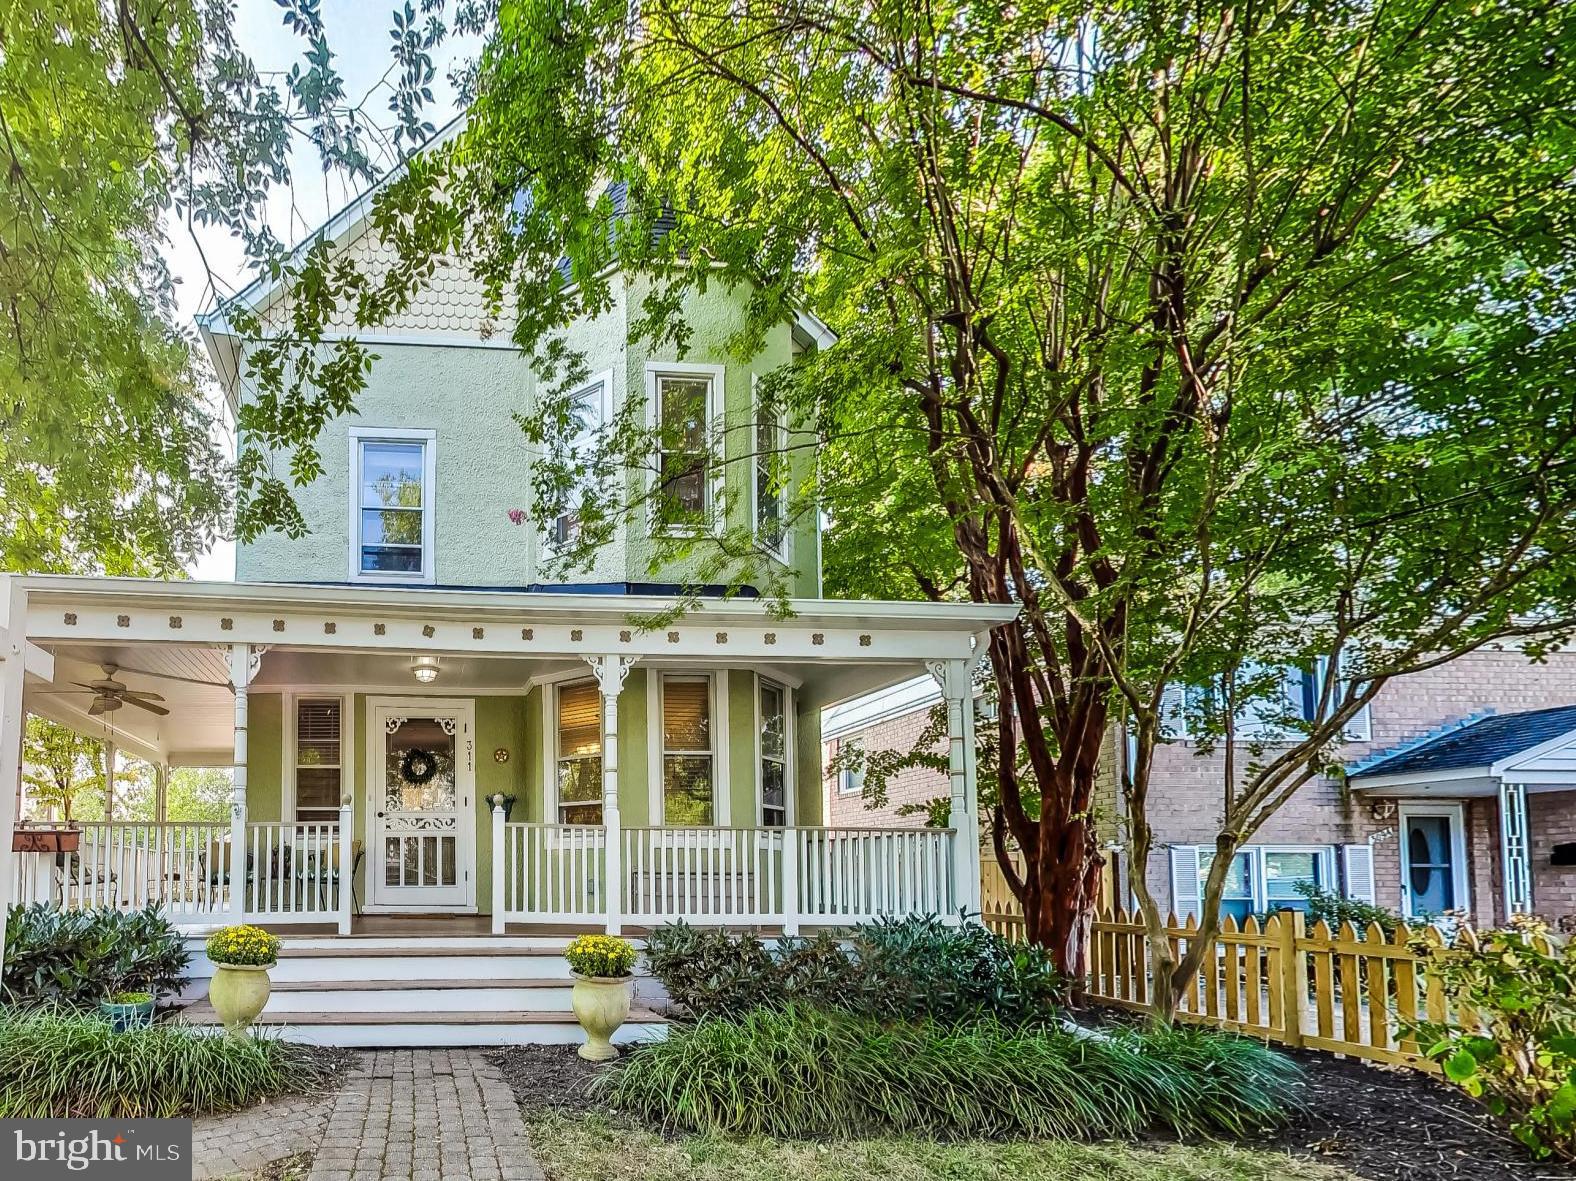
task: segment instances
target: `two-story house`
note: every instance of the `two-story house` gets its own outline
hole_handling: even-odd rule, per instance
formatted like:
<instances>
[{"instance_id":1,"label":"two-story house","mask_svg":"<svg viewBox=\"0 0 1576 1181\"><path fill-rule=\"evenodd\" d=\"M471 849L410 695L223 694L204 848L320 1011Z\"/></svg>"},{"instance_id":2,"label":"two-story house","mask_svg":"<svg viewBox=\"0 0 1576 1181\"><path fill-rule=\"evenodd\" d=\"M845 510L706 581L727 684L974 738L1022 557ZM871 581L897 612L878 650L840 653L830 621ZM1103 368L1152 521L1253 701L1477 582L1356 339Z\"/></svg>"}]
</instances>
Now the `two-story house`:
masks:
<instances>
[{"instance_id":1,"label":"two-story house","mask_svg":"<svg viewBox=\"0 0 1576 1181\"><path fill-rule=\"evenodd\" d=\"M593 374L576 397L589 423L633 398L718 442L704 470L685 462L683 495L733 505L729 526L766 529L794 595L786 618L755 597L710 594L660 629L636 622L670 610L689 580L683 565L653 568L654 540L644 522L626 524L582 579L568 584L543 577L552 546L576 526L566 518L542 535L517 519L530 494L533 457L513 416L534 404L534 374L506 334L490 332L480 282L453 259L414 308L360 338L377 356L353 415L328 423L317 442L326 470L298 493L304 536L267 535L239 547L233 584L23 575L0 581L0 781L15 782L23 712L51 717L155 764L234 767L234 816L225 824L81 825L70 854L0 854L0 902L29 898L63 906L163 904L194 931L241 919L297 930L296 955L321 954L317 982L351 977L330 937L366 936L349 948L391 956L386 984L438 975L434 946L483 951L580 930L637 931L667 920L801 929L892 915L974 909L979 880L970 712L960 708L984 634L1012 609L822 599L817 521L809 515L786 532L755 462L755 379L834 338L812 315L779 324L756 356L741 360L724 346L742 320L741 295L713 285L685 309L695 332L685 357L653 352L631 340L643 279L623 277L613 306L570 331ZM955 701L951 782L958 830L829 826L821 788L819 719L822 708L928 672ZM250 397L247 349L218 310L200 327L233 407ZM375 271L382 262L363 199L323 230L338 252ZM274 331L287 324L289 293L259 281L238 296ZM466 1006L519 1011L529 998L465 996ZM14 793L0 791L0 832L12 828ZM387 1016L392 1004L347 1000ZM507 1038L490 1025L474 1038Z\"/></svg>"}]
</instances>

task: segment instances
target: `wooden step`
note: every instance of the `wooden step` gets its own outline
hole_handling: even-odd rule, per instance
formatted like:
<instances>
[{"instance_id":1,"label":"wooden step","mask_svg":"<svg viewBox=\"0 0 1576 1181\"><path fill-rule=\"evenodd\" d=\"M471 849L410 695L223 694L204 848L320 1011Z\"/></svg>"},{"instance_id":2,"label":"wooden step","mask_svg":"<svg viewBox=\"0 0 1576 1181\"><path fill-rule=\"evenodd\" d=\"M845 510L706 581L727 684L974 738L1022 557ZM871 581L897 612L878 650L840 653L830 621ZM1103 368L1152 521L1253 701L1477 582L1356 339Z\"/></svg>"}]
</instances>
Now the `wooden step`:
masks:
<instances>
[{"instance_id":1,"label":"wooden step","mask_svg":"<svg viewBox=\"0 0 1576 1181\"><path fill-rule=\"evenodd\" d=\"M317 948L292 946L286 942L279 952L279 958L320 958L324 959L442 957L451 958L490 957L549 957L562 959L563 948L500 945L448 946L425 946L421 945L365 947L355 946Z\"/></svg>"},{"instance_id":2,"label":"wooden step","mask_svg":"<svg viewBox=\"0 0 1576 1181\"><path fill-rule=\"evenodd\" d=\"M362 1012L327 1011L290 1013L288 1021L266 1015L256 1023L266 1027L312 1026L494 1025L573 1025L578 1023L572 1012L562 1011L428 1012ZM203 1000L181 1011L177 1020L194 1025L218 1025L218 1019L209 1003ZM638 1007L632 1009L626 1025L667 1025L667 1019L654 1011Z\"/></svg>"},{"instance_id":3,"label":"wooden step","mask_svg":"<svg viewBox=\"0 0 1576 1181\"><path fill-rule=\"evenodd\" d=\"M573 978L493 978L487 979L467 978L439 979L405 979L274 981L271 987L271 993L292 992L312 992L438 990L476 989L481 990L569 988L573 983Z\"/></svg>"}]
</instances>

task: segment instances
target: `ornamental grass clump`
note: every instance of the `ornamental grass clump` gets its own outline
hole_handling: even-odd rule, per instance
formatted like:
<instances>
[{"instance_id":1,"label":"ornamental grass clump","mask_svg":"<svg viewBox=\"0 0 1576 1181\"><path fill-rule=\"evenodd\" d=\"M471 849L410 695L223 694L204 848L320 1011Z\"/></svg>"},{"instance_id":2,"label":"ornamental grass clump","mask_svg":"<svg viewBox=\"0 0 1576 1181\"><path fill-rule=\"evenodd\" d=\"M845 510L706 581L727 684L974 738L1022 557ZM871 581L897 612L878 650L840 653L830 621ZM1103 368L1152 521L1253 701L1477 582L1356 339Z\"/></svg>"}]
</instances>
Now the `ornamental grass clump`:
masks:
<instances>
[{"instance_id":1,"label":"ornamental grass clump","mask_svg":"<svg viewBox=\"0 0 1576 1181\"><path fill-rule=\"evenodd\" d=\"M1252 1042L1202 1031L1124 1032L1108 1037L1079 1035L1056 1026L1018 1027L987 1019L951 1027L927 1020L907 1022L793 1005L755 1010L736 1020L709 1018L634 1052L623 1067L598 1083L613 1105L667 1129L796 1138L880 1136L1106 1139L1156 1131L1183 1137L1244 1134L1283 1122L1295 1106L1300 1074L1291 1060Z\"/></svg>"},{"instance_id":2,"label":"ornamental grass clump","mask_svg":"<svg viewBox=\"0 0 1576 1181\"><path fill-rule=\"evenodd\" d=\"M117 1032L101 1017L45 1009L29 1011L0 1010L0 1118L162 1118L187 1117L240 1109L279 1094L303 1089L321 1080L325 1071L305 1048L267 1038L243 1039L216 1037L182 1025L163 1024Z\"/></svg>"},{"instance_id":3,"label":"ornamental grass clump","mask_svg":"<svg viewBox=\"0 0 1576 1181\"><path fill-rule=\"evenodd\" d=\"M587 934L577 937L568 944L564 954L573 972L580 976L594 979L625 978L631 976L636 960L636 951L629 941L615 936Z\"/></svg>"},{"instance_id":4,"label":"ornamental grass clump","mask_svg":"<svg viewBox=\"0 0 1576 1181\"><path fill-rule=\"evenodd\" d=\"M206 953L212 962L222 965L271 967L276 963L281 946L279 937L257 926L243 924L222 928L210 936L206 943Z\"/></svg>"}]
</instances>

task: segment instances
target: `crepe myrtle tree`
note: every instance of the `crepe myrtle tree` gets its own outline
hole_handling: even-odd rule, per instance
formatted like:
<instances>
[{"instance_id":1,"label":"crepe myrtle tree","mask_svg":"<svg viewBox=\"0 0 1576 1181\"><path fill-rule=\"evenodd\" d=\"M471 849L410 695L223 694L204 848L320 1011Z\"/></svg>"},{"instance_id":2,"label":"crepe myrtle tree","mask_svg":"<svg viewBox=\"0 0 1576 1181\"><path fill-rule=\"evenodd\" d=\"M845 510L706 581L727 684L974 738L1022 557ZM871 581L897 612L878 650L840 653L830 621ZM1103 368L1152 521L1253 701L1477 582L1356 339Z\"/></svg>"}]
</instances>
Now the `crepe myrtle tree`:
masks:
<instances>
[{"instance_id":1,"label":"crepe myrtle tree","mask_svg":"<svg viewBox=\"0 0 1576 1181\"><path fill-rule=\"evenodd\" d=\"M620 529L650 537L653 569L685 556L701 578L785 593L787 574L768 559L775 525L746 512L751 489L776 495L780 519L825 514L828 586L841 594L1017 603L1021 615L990 635L987 670L997 695L994 843L1034 936L1076 971L1098 876L1097 786L1116 721L1135 737L1121 805L1139 864L1150 855L1149 769L1178 686L1218 684L1226 731L1243 695L1266 695L1251 667L1325 662L1319 709L1295 742L1233 757L1216 845L1223 855L1249 839L1386 678L1494 641L1559 635L1572 597L1572 197L1575 10L1548 3L1193 3L858 5L794 2L505 0L477 68L467 126L379 191L373 222L402 260L377 283L343 274L344 291L392 306L440 253L465 256L537 372L538 391L519 423L538 453L528 514L544 530L563 518L557 561L582 564ZM754 410L720 418L680 384L656 407L634 388L607 422L586 423L575 407L589 368L566 328L619 306L631 309L636 348L682 355L696 340L686 309L716 286L736 294L743 313L711 346L752 364L774 327L809 306L837 331L837 343L761 374ZM1153 938L1162 1015L1190 969ZM303 300L295 337L311 340L330 300ZM1226 858L1216 858L1205 897L1218 898ZM1164 917L1139 893L1151 936Z\"/></svg>"}]
</instances>

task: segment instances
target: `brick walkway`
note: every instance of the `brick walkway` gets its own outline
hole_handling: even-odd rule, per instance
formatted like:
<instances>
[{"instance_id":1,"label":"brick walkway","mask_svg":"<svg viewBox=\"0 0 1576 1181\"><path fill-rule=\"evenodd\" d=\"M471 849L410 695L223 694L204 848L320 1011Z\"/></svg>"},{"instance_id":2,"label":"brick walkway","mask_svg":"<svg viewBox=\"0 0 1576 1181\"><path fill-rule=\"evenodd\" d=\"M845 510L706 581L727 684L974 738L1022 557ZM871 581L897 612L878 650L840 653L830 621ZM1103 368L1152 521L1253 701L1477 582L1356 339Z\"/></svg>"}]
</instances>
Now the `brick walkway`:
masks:
<instances>
[{"instance_id":1,"label":"brick walkway","mask_svg":"<svg viewBox=\"0 0 1576 1181\"><path fill-rule=\"evenodd\" d=\"M249 1175L276 1161L317 1147L335 1104L335 1095L305 1097L293 1096L266 1103L235 1113L196 1119L193 1128L194 1180L203 1181Z\"/></svg>"},{"instance_id":2,"label":"brick walkway","mask_svg":"<svg viewBox=\"0 0 1576 1181\"><path fill-rule=\"evenodd\" d=\"M480 1050L374 1050L363 1055L337 1098L318 1149L309 1181L543 1181L543 1175L530 1150L525 1130L509 1086Z\"/></svg>"},{"instance_id":3,"label":"brick walkway","mask_svg":"<svg viewBox=\"0 0 1576 1181\"><path fill-rule=\"evenodd\" d=\"M481 1051L464 1049L367 1050L359 1058L337 1096L284 1099L232 1115L199 1120L194 1125L195 1178L200 1181L247 1175L275 1161L307 1151L316 1154L308 1181L543 1181L509 1086Z\"/></svg>"}]
</instances>

